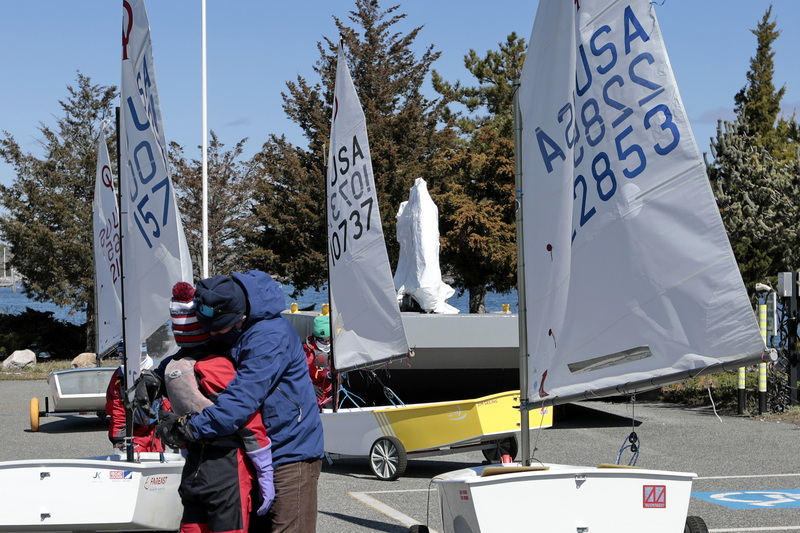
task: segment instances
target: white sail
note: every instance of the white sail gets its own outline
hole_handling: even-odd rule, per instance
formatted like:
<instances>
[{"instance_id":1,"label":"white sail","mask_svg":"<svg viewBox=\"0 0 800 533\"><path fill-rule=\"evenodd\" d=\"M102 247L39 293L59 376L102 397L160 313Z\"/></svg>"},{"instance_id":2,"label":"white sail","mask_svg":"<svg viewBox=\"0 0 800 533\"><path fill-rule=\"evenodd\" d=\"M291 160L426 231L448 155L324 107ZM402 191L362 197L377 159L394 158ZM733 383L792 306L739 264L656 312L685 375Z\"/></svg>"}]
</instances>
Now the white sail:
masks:
<instances>
[{"instance_id":1,"label":"white sail","mask_svg":"<svg viewBox=\"0 0 800 533\"><path fill-rule=\"evenodd\" d=\"M520 101L523 128L524 256L526 277L527 335L530 356L528 393L532 403L559 402L653 388L705 371L736 367L759 358L764 346L679 95L651 2L631 1L540 1L521 80Z\"/></svg>"},{"instance_id":2,"label":"white sail","mask_svg":"<svg viewBox=\"0 0 800 533\"><path fill-rule=\"evenodd\" d=\"M121 288L122 282L120 257L121 249L119 212L110 161L104 132L101 128L98 144L98 152L95 191L93 201L93 219L96 307L98 339L97 354L104 354L113 347L122 336L122 323Z\"/></svg>"},{"instance_id":3,"label":"white sail","mask_svg":"<svg viewBox=\"0 0 800 533\"><path fill-rule=\"evenodd\" d=\"M148 20L143 0L124 0L123 4L121 118L121 208L123 216L123 255L125 336L127 369L130 384L138 373L141 343L169 319L169 302L172 286L178 281L192 281L192 266L167 164L167 150L161 117Z\"/></svg>"},{"instance_id":4,"label":"white sail","mask_svg":"<svg viewBox=\"0 0 800 533\"><path fill-rule=\"evenodd\" d=\"M439 261L440 244L439 240L438 209L427 189L427 184L423 178L416 178L414 185L410 191L409 200L401 203L397 216L397 239L400 245L398 265L393 279L399 302L406 295L413 297L423 311L446 314L457 314L460 310L447 303L447 299L454 295L455 290L443 281Z\"/></svg>"},{"instance_id":5,"label":"white sail","mask_svg":"<svg viewBox=\"0 0 800 533\"><path fill-rule=\"evenodd\" d=\"M330 300L334 361L335 368L340 371L360 367L366 367L397 357L406 356L409 350L395 293L380 217L367 134L366 121L340 44L337 65L327 175L326 179Z\"/></svg>"}]
</instances>

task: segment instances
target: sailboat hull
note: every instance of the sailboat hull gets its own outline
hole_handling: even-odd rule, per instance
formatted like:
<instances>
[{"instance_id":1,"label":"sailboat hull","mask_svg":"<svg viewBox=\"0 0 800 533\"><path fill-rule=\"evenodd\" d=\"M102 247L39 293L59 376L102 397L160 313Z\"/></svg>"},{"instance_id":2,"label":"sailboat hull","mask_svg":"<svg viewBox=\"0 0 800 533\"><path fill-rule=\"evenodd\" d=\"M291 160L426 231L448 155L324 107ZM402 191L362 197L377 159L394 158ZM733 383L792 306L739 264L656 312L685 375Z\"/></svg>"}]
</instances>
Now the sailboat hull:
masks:
<instances>
[{"instance_id":1,"label":"sailboat hull","mask_svg":"<svg viewBox=\"0 0 800 533\"><path fill-rule=\"evenodd\" d=\"M164 454L152 453L140 453L136 462L127 462L116 456L106 456L84 459L61 459L12 461L0 463L0 501L4 502L0 526L0 531L80 531L179 530L182 507L178 492L184 461L180 454Z\"/></svg>"},{"instance_id":2,"label":"sailboat hull","mask_svg":"<svg viewBox=\"0 0 800 533\"><path fill-rule=\"evenodd\" d=\"M327 453L345 456L366 456L374 442L380 437L391 436L398 438L408 452L424 451L442 447L474 444L519 435L519 411L515 408L519 403L519 391L510 391L470 400L393 406L340 409L337 413L325 409L321 415L325 433L325 449ZM531 427L540 428L552 426L552 411L546 408L529 415Z\"/></svg>"},{"instance_id":3,"label":"sailboat hull","mask_svg":"<svg viewBox=\"0 0 800 533\"><path fill-rule=\"evenodd\" d=\"M563 531L602 533L647 532L652 533L679 533L683 531L688 510L692 481L697 474L607 466L591 467L546 464L536 467L476 467L446 473L432 479L437 485L441 506L444 531L448 533L484 533L516 531L544 532Z\"/></svg>"}]
</instances>

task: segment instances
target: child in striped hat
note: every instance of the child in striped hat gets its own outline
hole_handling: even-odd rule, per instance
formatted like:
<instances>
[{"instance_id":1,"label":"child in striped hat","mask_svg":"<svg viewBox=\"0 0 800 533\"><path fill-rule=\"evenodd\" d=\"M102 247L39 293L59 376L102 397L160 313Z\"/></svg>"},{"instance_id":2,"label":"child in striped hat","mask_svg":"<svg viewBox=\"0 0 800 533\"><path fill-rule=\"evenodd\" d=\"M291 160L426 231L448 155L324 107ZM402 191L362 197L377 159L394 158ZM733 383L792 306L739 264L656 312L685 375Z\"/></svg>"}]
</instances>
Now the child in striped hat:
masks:
<instances>
[{"instance_id":1,"label":"child in striped hat","mask_svg":"<svg viewBox=\"0 0 800 533\"><path fill-rule=\"evenodd\" d=\"M204 330L197 320L194 303L195 288L187 282L177 282L172 289L172 298L170 302L170 313L172 320L172 329L175 340L179 347L189 347L198 346L210 340L210 334Z\"/></svg>"}]
</instances>

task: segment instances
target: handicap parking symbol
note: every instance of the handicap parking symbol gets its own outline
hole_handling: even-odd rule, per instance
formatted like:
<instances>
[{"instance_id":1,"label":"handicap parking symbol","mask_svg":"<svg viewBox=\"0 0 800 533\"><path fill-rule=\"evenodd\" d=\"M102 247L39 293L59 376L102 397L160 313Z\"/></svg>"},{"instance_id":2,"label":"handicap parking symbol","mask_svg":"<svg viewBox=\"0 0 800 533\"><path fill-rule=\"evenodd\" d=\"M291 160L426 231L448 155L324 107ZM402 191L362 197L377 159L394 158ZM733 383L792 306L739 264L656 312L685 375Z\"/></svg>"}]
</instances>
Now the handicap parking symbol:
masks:
<instances>
[{"instance_id":1,"label":"handicap parking symbol","mask_svg":"<svg viewBox=\"0 0 800 533\"><path fill-rule=\"evenodd\" d=\"M782 489L777 490L732 491L728 492L692 492L693 497L730 508L737 509L767 509L796 508L800 507L800 489Z\"/></svg>"}]
</instances>

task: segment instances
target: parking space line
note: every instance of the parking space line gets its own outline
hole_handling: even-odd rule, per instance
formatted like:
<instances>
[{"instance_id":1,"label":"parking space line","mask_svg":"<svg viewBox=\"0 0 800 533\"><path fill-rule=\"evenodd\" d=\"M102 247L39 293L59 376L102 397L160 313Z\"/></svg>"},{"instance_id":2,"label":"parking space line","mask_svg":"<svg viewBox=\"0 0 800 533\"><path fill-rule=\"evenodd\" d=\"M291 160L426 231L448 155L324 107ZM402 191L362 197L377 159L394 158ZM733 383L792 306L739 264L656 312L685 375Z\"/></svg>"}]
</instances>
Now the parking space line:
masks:
<instances>
[{"instance_id":1,"label":"parking space line","mask_svg":"<svg viewBox=\"0 0 800 533\"><path fill-rule=\"evenodd\" d=\"M753 531L800 531L800 526L779 526L777 527L748 527L729 529L709 529L707 533L743 533Z\"/></svg>"},{"instance_id":2,"label":"parking space line","mask_svg":"<svg viewBox=\"0 0 800 533\"><path fill-rule=\"evenodd\" d=\"M389 506L363 492L349 492L350 496L360 501L366 505L408 527L422 523L417 520L412 518ZM377 491L382 493L399 492L415 492L413 491ZM430 533L437 533L434 529L429 529Z\"/></svg>"},{"instance_id":3,"label":"parking space line","mask_svg":"<svg viewBox=\"0 0 800 533\"><path fill-rule=\"evenodd\" d=\"M800 473L785 473L781 474L742 475L732 476L719 476L699 477L695 478L695 481L704 480L713 480L736 479L763 478L782 477L800 477Z\"/></svg>"}]
</instances>

